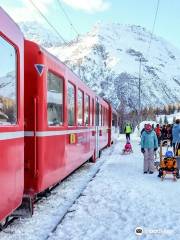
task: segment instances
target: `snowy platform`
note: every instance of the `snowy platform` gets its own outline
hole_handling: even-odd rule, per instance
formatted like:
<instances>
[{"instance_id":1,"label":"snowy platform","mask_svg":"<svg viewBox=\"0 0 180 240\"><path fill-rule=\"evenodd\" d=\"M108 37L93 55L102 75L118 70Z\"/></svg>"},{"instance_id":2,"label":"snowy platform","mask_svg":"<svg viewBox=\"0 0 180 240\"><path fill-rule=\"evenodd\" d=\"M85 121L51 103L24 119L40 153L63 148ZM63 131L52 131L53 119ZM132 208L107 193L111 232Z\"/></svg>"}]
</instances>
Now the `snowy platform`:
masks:
<instances>
[{"instance_id":1,"label":"snowy platform","mask_svg":"<svg viewBox=\"0 0 180 240\"><path fill-rule=\"evenodd\" d=\"M166 179L162 182L157 176L157 172L151 175L147 174L143 175L143 157L140 151L140 147L137 140L132 142L134 153L129 155L121 155L123 144L122 139L110 149L106 149L103 153L101 159L95 164L87 163L59 185L47 199L43 199L36 205L34 217L27 219L19 219L14 222L5 231L0 233L0 240L44 240L50 230L56 222L58 218L66 208L69 208L68 212L60 225L59 225L54 234L50 235L48 239L55 240L127 240L142 239L151 240L180 239L180 210L179 206L180 190L180 180L173 182L172 179ZM143 230L142 236L136 236L135 229L140 226ZM74 200L83 188L84 191L73 205ZM89 182L94 173L99 168L101 169L94 178Z\"/></svg>"}]
</instances>

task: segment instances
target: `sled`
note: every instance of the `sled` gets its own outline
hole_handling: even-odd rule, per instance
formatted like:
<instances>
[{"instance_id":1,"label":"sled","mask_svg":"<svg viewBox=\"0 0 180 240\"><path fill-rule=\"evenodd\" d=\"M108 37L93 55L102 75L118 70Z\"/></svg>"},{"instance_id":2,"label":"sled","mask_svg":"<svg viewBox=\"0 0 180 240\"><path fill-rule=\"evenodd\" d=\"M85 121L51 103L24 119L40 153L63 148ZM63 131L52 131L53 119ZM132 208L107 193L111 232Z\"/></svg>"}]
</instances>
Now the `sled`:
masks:
<instances>
[{"instance_id":1,"label":"sled","mask_svg":"<svg viewBox=\"0 0 180 240\"><path fill-rule=\"evenodd\" d=\"M166 154L170 145L170 141L167 142L167 140L165 140L163 141L161 141L160 148L160 163L158 168L159 174L160 177L162 181L164 180L167 175L169 175L173 176L173 181L177 181L177 176L179 179L179 170L177 166L177 162L176 157L175 155L174 157L172 151L169 151L172 154L171 157L164 155L163 156L162 147L164 146L164 142L166 141L167 143L167 145Z\"/></svg>"},{"instance_id":2,"label":"sled","mask_svg":"<svg viewBox=\"0 0 180 240\"><path fill-rule=\"evenodd\" d=\"M133 153L133 152L132 148L130 151L126 151L124 148L121 153L121 155L128 155L132 153Z\"/></svg>"}]
</instances>

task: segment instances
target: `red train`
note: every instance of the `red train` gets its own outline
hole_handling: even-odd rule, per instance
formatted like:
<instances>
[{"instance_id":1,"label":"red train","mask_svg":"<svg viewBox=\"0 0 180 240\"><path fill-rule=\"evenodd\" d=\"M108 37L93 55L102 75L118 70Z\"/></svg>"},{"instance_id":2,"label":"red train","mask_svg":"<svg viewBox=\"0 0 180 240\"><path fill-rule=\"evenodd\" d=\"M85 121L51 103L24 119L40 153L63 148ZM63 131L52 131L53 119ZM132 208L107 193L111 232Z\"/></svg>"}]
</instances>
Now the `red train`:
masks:
<instances>
[{"instance_id":1,"label":"red train","mask_svg":"<svg viewBox=\"0 0 180 240\"><path fill-rule=\"evenodd\" d=\"M65 65L34 42L24 40L23 35L17 26L4 11L0 7L0 70L0 147L1 151L0 164L0 178L1 186L0 191L1 195L0 202L0 223L23 203L28 204L31 211L33 202L37 195L52 187L85 162L90 159L94 162L99 156L101 150L109 145L113 142L112 135L112 117L117 117L117 113L113 112L111 105L98 96L90 89Z\"/></svg>"}]
</instances>

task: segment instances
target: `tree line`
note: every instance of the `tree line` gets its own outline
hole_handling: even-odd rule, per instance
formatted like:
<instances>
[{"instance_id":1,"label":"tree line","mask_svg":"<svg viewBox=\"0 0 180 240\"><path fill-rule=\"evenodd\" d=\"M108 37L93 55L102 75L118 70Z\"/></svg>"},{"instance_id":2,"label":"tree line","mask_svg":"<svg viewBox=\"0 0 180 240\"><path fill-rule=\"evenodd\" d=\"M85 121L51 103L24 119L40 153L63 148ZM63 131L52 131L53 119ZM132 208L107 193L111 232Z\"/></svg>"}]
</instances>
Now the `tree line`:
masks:
<instances>
[{"instance_id":1,"label":"tree line","mask_svg":"<svg viewBox=\"0 0 180 240\"><path fill-rule=\"evenodd\" d=\"M173 104L165 105L161 107L158 107L154 108L150 106L151 107L146 107L142 109L141 110L140 112L136 109L130 111L126 111L125 107L121 105L120 106L118 110L119 114L119 123L121 132L123 132L124 126L127 121L131 122L131 124L135 127L139 122L151 120L151 121L155 121L157 115L164 115L164 118L160 117L159 122L161 124L168 124L167 114L168 115L173 114L176 112L180 112L180 103L176 103L178 104ZM175 116L173 120L174 122L175 120Z\"/></svg>"}]
</instances>

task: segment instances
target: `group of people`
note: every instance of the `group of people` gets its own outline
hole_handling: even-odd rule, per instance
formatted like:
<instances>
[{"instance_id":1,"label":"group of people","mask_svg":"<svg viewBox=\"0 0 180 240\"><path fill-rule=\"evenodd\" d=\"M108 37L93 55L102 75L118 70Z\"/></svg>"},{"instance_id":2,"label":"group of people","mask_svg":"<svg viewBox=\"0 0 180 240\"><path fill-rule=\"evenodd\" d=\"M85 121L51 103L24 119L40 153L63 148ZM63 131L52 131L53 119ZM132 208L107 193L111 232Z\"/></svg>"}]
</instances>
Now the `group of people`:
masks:
<instances>
[{"instance_id":1,"label":"group of people","mask_svg":"<svg viewBox=\"0 0 180 240\"><path fill-rule=\"evenodd\" d=\"M160 126L160 124L157 124L155 129L154 129L156 133L158 140L158 144L160 144L160 141L165 140L169 140L171 144L172 147L172 139L173 141L172 130L173 126L172 124L168 124L166 125Z\"/></svg>"},{"instance_id":2,"label":"group of people","mask_svg":"<svg viewBox=\"0 0 180 240\"><path fill-rule=\"evenodd\" d=\"M141 152L143 153L144 157L144 174L147 174L149 171L149 175L154 173L154 153L157 150L161 140L165 139L169 139L170 140L173 147L174 155L177 155L176 151L180 146L180 121L178 118L173 126L169 125L161 127L158 123L155 129L151 124L146 124L141 132Z\"/></svg>"},{"instance_id":3,"label":"group of people","mask_svg":"<svg viewBox=\"0 0 180 240\"><path fill-rule=\"evenodd\" d=\"M165 124L161 126L160 124L157 124L155 128L153 123L152 125L152 128L155 132L157 136L158 140L158 145L160 145L160 142L163 140L169 140L171 144L172 147L172 132L173 124ZM145 129L145 127L144 127L141 132L141 136L142 134Z\"/></svg>"}]
</instances>

